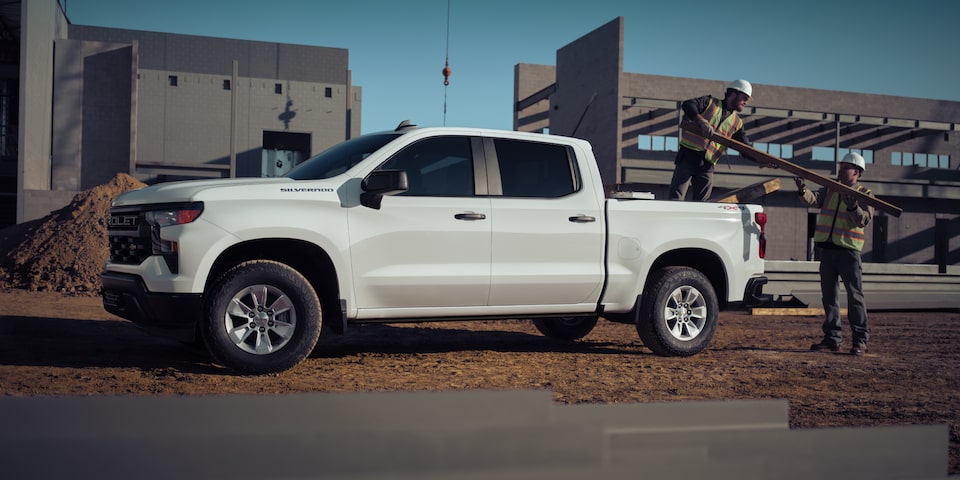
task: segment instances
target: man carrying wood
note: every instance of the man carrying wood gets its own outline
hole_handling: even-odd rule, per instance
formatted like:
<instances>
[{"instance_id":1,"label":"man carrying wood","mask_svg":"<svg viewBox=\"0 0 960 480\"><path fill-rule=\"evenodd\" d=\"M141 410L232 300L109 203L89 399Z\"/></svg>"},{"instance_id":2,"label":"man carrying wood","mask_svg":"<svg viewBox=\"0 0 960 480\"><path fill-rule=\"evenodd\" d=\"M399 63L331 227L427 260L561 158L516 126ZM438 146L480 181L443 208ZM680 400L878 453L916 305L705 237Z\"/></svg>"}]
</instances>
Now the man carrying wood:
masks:
<instances>
[{"instance_id":1,"label":"man carrying wood","mask_svg":"<svg viewBox=\"0 0 960 480\"><path fill-rule=\"evenodd\" d=\"M807 189L802 178L795 177L801 200L808 205L821 208L816 220L814 241L821 253L819 272L821 283L822 301L825 312L825 319L822 325L823 339L810 347L814 351L839 351L842 331L838 299L839 293L839 280L842 279L847 292L848 319L852 333L851 355L864 355L869 337L866 308L863 297L861 252L865 241L864 228L870 221L874 213L873 206L860 204L853 194L847 193L842 194L825 187L816 192ZM858 182L865 169L864 157L852 151L840 160L838 178L840 183L867 195L871 195L871 191Z\"/></svg>"},{"instance_id":2,"label":"man carrying wood","mask_svg":"<svg viewBox=\"0 0 960 480\"><path fill-rule=\"evenodd\" d=\"M726 146L709 140L714 133L749 145L750 143L743 129L743 122L737 112L742 112L752 95L752 85L745 80L734 80L729 85L722 100L709 95L698 97L684 101L681 106L685 116L685 121L699 125L699 134L687 129L681 130L678 153L675 162L675 168L669 189L669 199L674 200L684 200L689 186L693 186L692 197L693 201L707 201L710 197L712 190L715 165L726 150Z\"/></svg>"}]
</instances>

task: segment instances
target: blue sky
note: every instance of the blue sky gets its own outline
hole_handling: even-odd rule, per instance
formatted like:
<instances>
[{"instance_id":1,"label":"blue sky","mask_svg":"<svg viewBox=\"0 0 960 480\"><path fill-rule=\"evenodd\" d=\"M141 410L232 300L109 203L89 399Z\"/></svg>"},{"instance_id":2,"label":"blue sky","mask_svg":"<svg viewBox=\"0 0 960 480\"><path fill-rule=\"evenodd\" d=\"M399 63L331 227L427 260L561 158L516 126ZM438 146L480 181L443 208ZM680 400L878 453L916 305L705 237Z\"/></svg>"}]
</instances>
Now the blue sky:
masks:
<instances>
[{"instance_id":1,"label":"blue sky","mask_svg":"<svg viewBox=\"0 0 960 480\"><path fill-rule=\"evenodd\" d=\"M513 68L516 63L555 64L556 50L620 15L624 17L624 68L626 72L722 80L744 78L754 83L960 101L960 59L955 32L960 19L960 0L869 1L815 0L785 2L726 0L721 2L626 0L406 0L276 0L270 1L216 0L61 0L72 24L332 47L348 49L354 84L363 87L362 133L390 129L404 118L422 126L449 125L512 129ZM445 89L441 72L448 54L452 75Z\"/></svg>"}]
</instances>

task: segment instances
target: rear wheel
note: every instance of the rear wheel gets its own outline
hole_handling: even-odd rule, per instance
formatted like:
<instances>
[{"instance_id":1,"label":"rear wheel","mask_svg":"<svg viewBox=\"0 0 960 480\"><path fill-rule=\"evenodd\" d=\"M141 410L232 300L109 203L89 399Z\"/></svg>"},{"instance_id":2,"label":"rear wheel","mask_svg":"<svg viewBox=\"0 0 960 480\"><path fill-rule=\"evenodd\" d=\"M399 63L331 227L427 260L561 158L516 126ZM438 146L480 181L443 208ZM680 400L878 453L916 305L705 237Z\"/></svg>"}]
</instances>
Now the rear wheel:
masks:
<instances>
[{"instance_id":1,"label":"rear wheel","mask_svg":"<svg viewBox=\"0 0 960 480\"><path fill-rule=\"evenodd\" d=\"M299 272L284 264L272 261L258 260L243 263L229 270L213 284L200 332L209 352L218 363L243 374L257 374L278 373L292 368L309 355L316 344L321 330L321 306L317 295L309 282Z\"/></svg>"},{"instance_id":2,"label":"rear wheel","mask_svg":"<svg viewBox=\"0 0 960 480\"><path fill-rule=\"evenodd\" d=\"M566 340L574 340L582 338L591 332L598 322L598 317L594 316L588 317L563 317L539 318L533 320L534 326L544 335L551 338Z\"/></svg>"},{"instance_id":3,"label":"rear wheel","mask_svg":"<svg viewBox=\"0 0 960 480\"><path fill-rule=\"evenodd\" d=\"M651 278L642 296L641 312L636 327L642 342L656 354L667 356L689 356L701 352L709 343L717 327L719 306L713 286L701 272L689 267L667 267L655 273Z\"/></svg>"}]
</instances>

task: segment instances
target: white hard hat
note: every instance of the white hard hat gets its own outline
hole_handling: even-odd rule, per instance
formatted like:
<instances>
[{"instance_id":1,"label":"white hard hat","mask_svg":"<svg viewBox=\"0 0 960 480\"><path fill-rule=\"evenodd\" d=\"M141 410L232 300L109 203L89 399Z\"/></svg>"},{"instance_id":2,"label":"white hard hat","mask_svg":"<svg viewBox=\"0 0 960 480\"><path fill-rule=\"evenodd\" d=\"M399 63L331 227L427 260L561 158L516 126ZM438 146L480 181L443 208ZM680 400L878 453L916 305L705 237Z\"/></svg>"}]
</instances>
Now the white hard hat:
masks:
<instances>
[{"instance_id":1,"label":"white hard hat","mask_svg":"<svg viewBox=\"0 0 960 480\"><path fill-rule=\"evenodd\" d=\"M861 173L865 171L865 161L863 157L859 154L855 152L849 152L841 159L840 163L846 163L851 164L856 166L860 169Z\"/></svg>"},{"instance_id":2,"label":"white hard hat","mask_svg":"<svg viewBox=\"0 0 960 480\"><path fill-rule=\"evenodd\" d=\"M749 96L752 96L752 85L747 81L742 79L738 79L731 82L728 88L742 92Z\"/></svg>"}]
</instances>

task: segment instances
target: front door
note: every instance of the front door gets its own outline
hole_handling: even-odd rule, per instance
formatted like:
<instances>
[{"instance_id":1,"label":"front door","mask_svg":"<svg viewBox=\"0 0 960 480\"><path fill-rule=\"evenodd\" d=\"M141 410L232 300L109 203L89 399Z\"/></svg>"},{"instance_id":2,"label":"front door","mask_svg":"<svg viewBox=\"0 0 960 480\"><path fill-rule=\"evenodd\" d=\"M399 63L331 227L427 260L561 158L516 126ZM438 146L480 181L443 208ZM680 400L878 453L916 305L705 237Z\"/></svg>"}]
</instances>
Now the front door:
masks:
<instances>
[{"instance_id":1,"label":"front door","mask_svg":"<svg viewBox=\"0 0 960 480\"><path fill-rule=\"evenodd\" d=\"M402 194L384 197L379 210L362 207L351 209L350 230L355 291L360 318L370 318L385 314L382 309L392 310L389 315L398 315L397 309L408 309L411 313L436 316L451 315L457 313L438 309L453 307L484 307L489 296L491 245L490 199L475 196L475 180L471 139L464 136L446 136L426 139L410 145L377 168L406 170L410 189Z\"/></svg>"}]
</instances>

